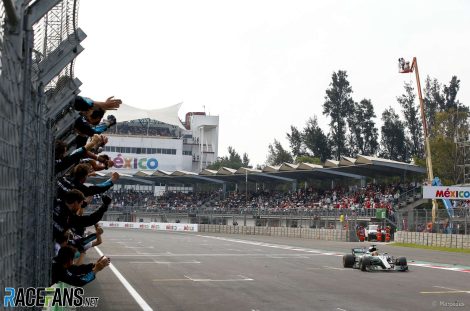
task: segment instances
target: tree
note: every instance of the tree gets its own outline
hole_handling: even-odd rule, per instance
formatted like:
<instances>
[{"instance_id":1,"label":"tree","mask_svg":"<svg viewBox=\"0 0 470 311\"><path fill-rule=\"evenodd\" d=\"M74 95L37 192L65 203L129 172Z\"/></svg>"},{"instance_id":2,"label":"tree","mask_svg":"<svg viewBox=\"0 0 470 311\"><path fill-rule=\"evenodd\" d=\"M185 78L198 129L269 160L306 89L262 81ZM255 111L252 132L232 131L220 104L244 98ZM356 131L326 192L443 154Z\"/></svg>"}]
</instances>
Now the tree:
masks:
<instances>
[{"instance_id":1,"label":"tree","mask_svg":"<svg viewBox=\"0 0 470 311\"><path fill-rule=\"evenodd\" d=\"M304 129L303 128L302 139L303 143L310 152L309 155L317 158L320 158L321 162L325 162L329 158L331 157L331 150L329 140L328 138L318 124L317 118L315 115L313 118L309 118Z\"/></svg>"},{"instance_id":2,"label":"tree","mask_svg":"<svg viewBox=\"0 0 470 311\"><path fill-rule=\"evenodd\" d=\"M359 145L359 152L364 155L375 155L378 149L378 131L373 120L376 116L374 110L371 100L363 99L358 105L357 111L359 112L358 122L362 138Z\"/></svg>"},{"instance_id":3,"label":"tree","mask_svg":"<svg viewBox=\"0 0 470 311\"><path fill-rule=\"evenodd\" d=\"M393 108L389 107L389 109L386 109L382 114L382 120L383 124L381 128L381 144L380 157L387 158L393 160L406 162L409 158L407 144L409 143L405 136L405 127L402 121L399 120L399 116L396 113Z\"/></svg>"},{"instance_id":4,"label":"tree","mask_svg":"<svg viewBox=\"0 0 470 311\"><path fill-rule=\"evenodd\" d=\"M352 89L347 79L347 72L339 70L338 73L334 72L332 76L332 81L330 84L330 88L326 90L325 101L323 105L323 114L328 116L331 118L330 123L331 146L336 159L339 160L341 155L348 154L348 150L346 148L346 124L345 120L351 113L353 102L351 97Z\"/></svg>"},{"instance_id":5,"label":"tree","mask_svg":"<svg viewBox=\"0 0 470 311\"><path fill-rule=\"evenodd\" d=\"M295 126L291 126L291 133L287 133L287 137L289 141L290 147L292 151L293 156L296 157L300 155L304 154L304 148L302 140L302 134Z\"/></svg>"},{"instance_id":6,"label":"tree","mask_svg":"<svg viewBox=\"0 0 470 311\"><path fill-rule=\"evenodd\" d=\"M441 91L441 85L436 78L432 80L428 75L425 82L425 87L423 91L424 97L425 112L428 128L429 134L432 136L434 126L435 122L435 116L439 109L441 107L445 106L444 102L444 98Z\"/></svg>"},{"instance_id":7,"label":"tree","mask_svg":"<svg viewBox=\"0 0 470 311\"><path fill-rule=\"evenodd\" d=\"M347 141L347 150L348 150L346 154L351 157L355 157L359 152L360 149L363 148L364 143L362 135L361 130L360 122L362 121L362 116L361 111L357 103L353 102L350 108L350 112L347 118L347 122L349 130L348 129L346 137Z\"/></svg>"},{"instance_id":8,"label":"tree","mask_svg":"<svg viewBox=\"0 0 470 311\"><path fill-rule=\"evenodd\" d=\"M249 164L250 161L246 152L245 154L244 152L242 161L243 167L250 167Z\"/></svg>"},{"instance_id":9,"label":"tree","mask_svg":"<svg viewBox=\"0 0 470 311\"><path fill-rule=\"evenodd\" d=\"M414 89L410 83L405 83L404 87L405 89L405 94L403 94L399 97L397 97L397 100L402 107L402 111L404 115L405 120L404 124L408 130L410 136L411 146L411 156L424 157L424 149L422 129L422 122L420 118L419 113L418 105L415 104L415 100L416 96L414 93Z\"/></svg>"},{"instance_id":10,"label":"tree","mask_svg":"<svg viewBox=\"0 0 470 311\"><path fill-rule=\"evenodd\" d=\"M444 185L451 185L462 182L459 178L461 169L457 166L462 162L461 155L457 150L457 146L454 142L454 133L458 133L458 137L464 137L466 141L469 134L469 129L468 118L470 115L468 111L462 110L457 113L450 109L450 111L444 111L436 113L436 126L433 137L431 137L430 141L432 158L434 175L440 177ZM457 128L454 128L454 124L458 124Z\"/></svg>"},{"instance_id":11,"label":"tree","mask_svg":"<svg viewBox=\"0 0 470 311\"><path fill-rule=\"evenodd\" d=\"M450 83L449 81L449 86L444 85L443 91L444 95L444 105L441 107L441 111L445 110L446 112L450 109L454 109L455 110L460 106L460 102L456 99L460 86L460 81L456 76L452 76Z\"/></svg>"},{"instance_id":12,"label":"tree","mask_svg":"<svg viewBox=\"0 0 470 311\"><path fill-rule=\"evenodd\" d=\"M275 139L274 138L274 143L269 145L268 149L269 149L267 161L268 166L269 165L279 165L285 162L292 163L293 161L292 155L282 147L281 143Z\"/></svg>"},{"instance_id":13,"label":"tree","mask_svg":"<svg viewBox=\"0 0 470 311\"><path fill-rule=\"evenodd\" d=\"M230 146L228 148L229 157L229 161L231 162L238 163L242 163L241 157L240 156L235 150L235 149Z\"/></svg>"},{"instance_id":14,"label":"tree","mask_svg":"<svg viewBox=\"0 0 470 311\"><path fill-rule=\"evenodd\" d=\"M207 167L209 169L217 170L221 168L222 167L226 167L236 169L238 169L243 166L245 167L249 166L244 163L249 164L249 160L248 155L244 152L243 159L243 160L233 147L229 146L228 149L229 156L225 156L221 157L215 162Z\"/></svg>"},{"instance_id":15,"label":"tree","mask_svg":"<svg viewBox=\"0 0 470 311\"><path fill-rule=\"evenodd\" d=\"M301 155L303 156L296 157L295 162L295 163L299 164L300 163L308 163L321 165L323 161L321 161L321 159L317 157L313 157L305 155Z\"/></svg>"}]
</instances>

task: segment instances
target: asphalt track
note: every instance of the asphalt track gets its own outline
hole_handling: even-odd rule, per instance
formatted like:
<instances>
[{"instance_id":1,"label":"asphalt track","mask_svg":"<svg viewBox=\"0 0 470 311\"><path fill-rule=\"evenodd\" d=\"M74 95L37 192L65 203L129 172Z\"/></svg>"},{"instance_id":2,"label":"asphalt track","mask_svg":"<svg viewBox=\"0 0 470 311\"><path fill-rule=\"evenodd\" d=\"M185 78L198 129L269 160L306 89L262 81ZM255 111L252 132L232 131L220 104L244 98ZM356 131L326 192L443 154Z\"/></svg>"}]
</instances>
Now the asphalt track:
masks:
<instances>
[{"instance_id":1,"label":"asphalt track","mask_svg":"<svg viewBox=\"0 0 470 311\"><path fill-rule=\"evenodd\" d=\"M96 280L85 287L85 297L99 297L98 310L142 310L142 301L148 306L147 310L169 311L178 310L242 310L246 311L289 310L332 310L336 311L399 310L470 310L470 254L463 254L404 248L380 245L379 250L386 251L395 256L406 256L410 265L410 272L365 272L342 268L341 255L360 243L348 243L262 236L228 235L201 233L174 233L120 229L107 229L103 237L104 243L98 248L110 258L114 266L142 299L140 306L112 270L108 268L98 274ZM100 257L95 250L89 250L88 262Z\"/></svg>"}]
</instances>

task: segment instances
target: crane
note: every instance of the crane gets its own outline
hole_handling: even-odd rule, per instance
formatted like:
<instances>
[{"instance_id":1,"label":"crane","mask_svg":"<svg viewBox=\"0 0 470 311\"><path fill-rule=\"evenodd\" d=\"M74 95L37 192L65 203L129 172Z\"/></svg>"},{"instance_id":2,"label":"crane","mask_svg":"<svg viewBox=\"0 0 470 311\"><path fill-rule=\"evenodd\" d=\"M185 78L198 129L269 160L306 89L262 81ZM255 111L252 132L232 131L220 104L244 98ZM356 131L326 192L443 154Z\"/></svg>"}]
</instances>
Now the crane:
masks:
<instances>
[{"instance_id":1,"label":"crane","mask_svg":"<svg viewBox=\"0 0 470 311\"><path fill-rule=\"evenodd\" d=\"M420 105L420 109L423 127L424 136L425 140L426 164L428 177L428 183L431 185L434 179L433 173L431 153L431 149L429 140L429 136L426 119L424 107L424 101L422 95L418 66L417 59L418 58L414 57L411 63L404 60L404 58L399 58L398 62L399 68L399 73L410 73L414 72L416 77L417 88ZM432 223L435 223L436 214L438 205L437 206L437 202L434 198L432 201Z\"/></svg>"}]
</instances>

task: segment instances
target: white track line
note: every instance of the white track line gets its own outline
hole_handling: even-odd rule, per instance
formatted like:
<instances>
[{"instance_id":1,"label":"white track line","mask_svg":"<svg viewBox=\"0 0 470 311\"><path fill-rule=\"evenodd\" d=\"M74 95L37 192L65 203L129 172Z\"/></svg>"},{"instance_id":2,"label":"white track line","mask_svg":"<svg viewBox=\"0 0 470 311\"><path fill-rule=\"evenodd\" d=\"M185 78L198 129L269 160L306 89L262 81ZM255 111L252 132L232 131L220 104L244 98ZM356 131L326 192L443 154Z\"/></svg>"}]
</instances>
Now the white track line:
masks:
<instances>
[{"instance_id":1,"label":"white track line","mask_svg":"<svg viewBox=\"0 0 470 311\"><path fill-rule=\"evenodd\" d=\"M134 249L143 249L141 248L148 249L154 249L154 247L152 246L124 246L125 248Z\"/></svg>"},{"instance_id":2,"label":"white track line","mask_svg":"<svg viewBox=\"0 0 470 311\"><path fill-rule=\"evenodd\" d=\"M272 257L269 256L285 256L289 258L299 258L299 255L287 254L271 254L249 253L242 254L238 253L213 253L209 254L205 253L178 254L155 253L141 253L137 254L113 254L108 257L247 257L264 258L268 259ZM322 255L320 254L305 254L305 256L309 256L309 258L315 256Z\"/></svg>"},{"instance_id":3,"label":"white track line","mask_svg":"<svg viewBox=\"0 0 470 311\"><path fill-rule=\"evenodd\" d=\"M196 261L178 262L162 261L131 261L128 263L141 264L199 264L202 262Z\"/></svg>"},{"instance_id":4,"label":"white track line","mask_svg":"<svg viewBox=\"0 0 470 311\"><path fill-rule=\"evenodd\" d=\"M134 299L143 311L153 311L153 310L130 284L124 277L115 267L112 263L109 266L112 271ZM103 254L98 247L94 247L94 248L99 255L99 256L103 256Z\"/></svg>"},{"instance_id":5,"label":"white track line","mask_svg":"<svg viewBox=\"0 0 470 311\"><path fill-rule=\"evenodd\" d=\"M249 281L254 281L254 279L245 277L240 275L239 276L243 278L231 279L194 279L188 276L184 275L184 277L194 282L230 282Z\"/></svg>"}]
</instances>

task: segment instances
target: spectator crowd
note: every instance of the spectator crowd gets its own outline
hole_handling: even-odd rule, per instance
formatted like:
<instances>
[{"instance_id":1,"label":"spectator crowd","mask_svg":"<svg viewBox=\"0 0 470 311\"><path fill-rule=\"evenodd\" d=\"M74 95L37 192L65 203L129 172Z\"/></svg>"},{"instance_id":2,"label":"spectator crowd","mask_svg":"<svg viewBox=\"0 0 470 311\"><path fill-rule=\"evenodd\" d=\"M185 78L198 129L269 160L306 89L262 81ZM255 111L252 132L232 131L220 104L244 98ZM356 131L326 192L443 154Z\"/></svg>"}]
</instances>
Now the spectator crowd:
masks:
<instances>
[{"instance_id":1,"label":"spectator crowd","mask_svg":"<svg viewBox=\"0 0 470 311\"><path fill-rule=\"evenodd\" d=\"M175 137L177 136L176 131L167 127L158 126L147 124L144 119L141 124L134 121L130 122L120 122L114 127L110 133L114 134L127 135L150 136Z\"/></svg>"},{"instance_id":2,"label":"spectator crowd","mask_svg":"<svg viewBox=\"0 0 470 311\"><path fill-rule=\"evenodd\" d=\"M150 191L123 190L119 191L107 191L112 200L111 206L113 210L118 211L178 212L185 213L194 212L225 213L244 214L242 213L279 214L304 213L319 211L329 211L343 209L359 212L380 208L387 209L388 214L393 214L397 206L400 195L410 190L414 186L404 185L376 185L370 184L364 187L352 187L347 189L339 187L332 190L321 190L310 188L293 191L266 191L262 190L248 193L238 191L230 192L224 195L221 191L199 192L190 192L186 193L170 191L160 196L156 196ZM98 198L94 198L93 202L96 207Z\"/></svg>"}]
</instances>

